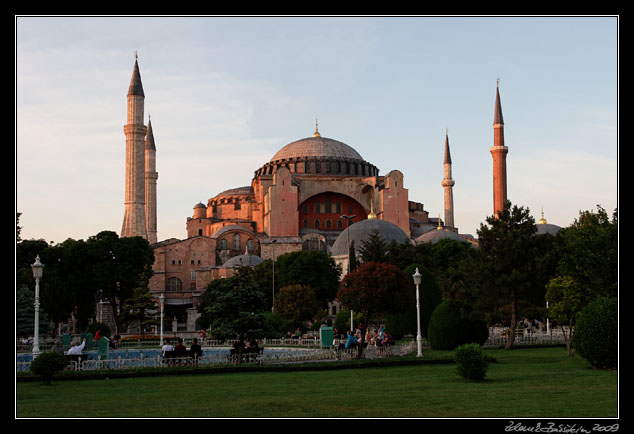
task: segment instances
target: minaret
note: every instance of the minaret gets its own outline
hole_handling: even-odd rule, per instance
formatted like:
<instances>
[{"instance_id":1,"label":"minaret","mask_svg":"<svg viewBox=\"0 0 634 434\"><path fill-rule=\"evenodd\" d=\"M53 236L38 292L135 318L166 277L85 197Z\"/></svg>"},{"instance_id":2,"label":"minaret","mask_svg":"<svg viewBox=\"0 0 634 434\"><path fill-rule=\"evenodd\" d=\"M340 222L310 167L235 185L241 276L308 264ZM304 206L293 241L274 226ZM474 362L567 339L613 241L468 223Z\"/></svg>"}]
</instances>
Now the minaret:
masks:
<instances>
[{"instance_id":1,"label":"minaret","mask_svg":"<svg viewBox=\"0 0 634 434\"><path fill-rule=\"evenodd\" d=\"M444 201L445 225L449 227L454 227L453 187L455 182L452 178L452 163L450 153L448 138L448 131L446 131L446 135L444 157L444 177L442 181L442 185L444 189Z\"/></svg>"},{"instance_id":2,"label":"minaret","mask_svg":"<svg viewBox=\"0 0 634 434\"><path fill-rule=\"evenodd\" d=\"M158 174L156 171L156 150L151 122L151 119L148 119L147 134L145 140L145 190L146 224L147 238L150 244L157 243L157 182Z\"/></svg>"},{"instance_id":3,"label":"minaret","mask_svg":"<svg viewBox=\"0 0 634 434\"><path fill-rule=\"evenodd\" d=\"M121 237L141 236L147 240L145 206L145 137L147 129L143 123L144 117L144 94L138 66L138 59L135 52L135 62L127 96L127 124L123 127L126 138L125 202L125 206Z\"/></svg>"},{"instance_id":4,"label":"minaret","mask_svg":"<svg viewBox=\"0 0 634 434\"><path fill-rule=\"evenodd\" d=\"M498 217L498 213L502 210L507 199L507 182L506 157L508 150L504 143L504 124L500 100L499 89L499 78L496 87L496 95L493 128L494 126L494 143L490 150L493 160L493 204L494 216Z\"/></svg>"}]
</instances>

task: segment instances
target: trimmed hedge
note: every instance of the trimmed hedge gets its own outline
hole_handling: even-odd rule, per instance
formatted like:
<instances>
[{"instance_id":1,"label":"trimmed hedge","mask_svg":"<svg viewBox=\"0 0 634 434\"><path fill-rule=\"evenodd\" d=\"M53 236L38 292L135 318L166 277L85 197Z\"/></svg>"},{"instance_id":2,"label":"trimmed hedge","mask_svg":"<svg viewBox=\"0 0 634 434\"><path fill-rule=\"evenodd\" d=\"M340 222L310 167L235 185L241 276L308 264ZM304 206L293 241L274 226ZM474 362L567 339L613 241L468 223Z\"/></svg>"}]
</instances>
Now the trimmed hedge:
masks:
<instances>
[{"instance_id":1,"label":"trimmed hedge","mask_svg":"<svg viewBox=\"0 0 634 434\"><path fill-rule=\"evenodd\" d=\"M437 306L430 319L428 329L428 338L432 348L438 350L453 350L463 344L475 343L481 345L485 343L488 338L488 327L484 319L473 311L470 305L458 300L447 299Z\"/></svg>"},{"instance_id":2,"label":"trimmed hedge","mask_svg":"<svg viewBox=\"0 0 634 434\"><path fill-rule=\"evenodd\" d=\"M616 369L618 362L618 302L616 298L601 297L589 304L580 314L575 325L573 339L573 345L576 352L595 367L606 369Z\"/></svg>"},{"instance_id":3,"label":"trimmed hedge","mask_svg":"<svg viewBox=\"0 0 634 434\"><path fill-rule=\"evenodd\" d=\"M481 381L485 378L488 366L488 361L486 356L478 344L465 344L458 347L455 352L455 357L458 374L465 379Z\"/></svg>"},{"instance_id":4,"label":"trimmed hedge","mask_svg":"<svg viewBox=\"0 0 634 434\"><path fill-rule=\"evenodd\" d=\"M30 371L38 377L42 379L45 385L50 385L53 377L64 369L68 364L65 356L57 352L51 351L46 351L37 356L30 365Z\"/></svg>"}]
</instances>

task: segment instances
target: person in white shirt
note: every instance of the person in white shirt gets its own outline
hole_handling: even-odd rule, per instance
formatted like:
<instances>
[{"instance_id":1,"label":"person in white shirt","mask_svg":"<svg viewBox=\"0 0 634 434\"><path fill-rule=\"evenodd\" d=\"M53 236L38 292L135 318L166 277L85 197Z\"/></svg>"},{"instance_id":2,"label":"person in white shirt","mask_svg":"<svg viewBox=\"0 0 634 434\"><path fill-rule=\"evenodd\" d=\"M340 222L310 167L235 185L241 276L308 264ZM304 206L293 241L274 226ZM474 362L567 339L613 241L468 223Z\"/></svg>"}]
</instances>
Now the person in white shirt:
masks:
<instances>
[{"instance_id":1,"label":"person in white shirt","mask_svg":"<svg viewBox=\"0 0 634 434\"><path fill-rule=\"evenodd\" d=\"M174 347L169 343L169 339L165 339L164 344L162 348L162 354L164 358L165 356L165 352L168 351L174 351Z\"/></svg>"},{"instance_id":2,"label":"person in white shirt","mask_svg":"<svg viewBox=\"0 0 634 434\"><path fill-rule=\"evenodd\" d=\"M72 355L81 354L83 349L84 349L86 342L86 341L85 337L80 345L76 345L75 341L71 341L71 346L68 351L66 355Z\"/></svg>"}]
</instances>

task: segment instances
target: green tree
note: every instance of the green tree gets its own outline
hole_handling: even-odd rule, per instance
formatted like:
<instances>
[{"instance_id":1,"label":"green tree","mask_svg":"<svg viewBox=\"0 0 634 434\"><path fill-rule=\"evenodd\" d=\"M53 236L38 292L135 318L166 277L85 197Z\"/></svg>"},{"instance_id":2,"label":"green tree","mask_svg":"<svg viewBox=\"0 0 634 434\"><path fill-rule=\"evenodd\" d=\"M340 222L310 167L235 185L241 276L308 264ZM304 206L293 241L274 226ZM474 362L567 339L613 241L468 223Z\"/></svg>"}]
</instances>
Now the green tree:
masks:
<instances>
[{"instance_id":1,"label":"green tree","mask_svg":"<svg viewBox=\"0 0 634 434\"><path fill-rule=\"evenodd\" d=\"M145 272L147 266L154 265L154 253L147 240L140 237L125 237L119 238L115 232L103 231L88 239L86 243L92 266L90 270L91 285L95 292L100 290L105 299L110 303L117 328L121 330L123 325L120 316L117 312L123 311L123 303L132 297L133 291L138 285L140 276Z\"/></svg>"},{"instance_id":2,"label":"green tree","mask_svg":"<svg viewBox=\"0 0 634 434\"><path fill-rule=\"evenodd\" d=\"M377 230L373 230L367 240L361 241L361 245L359 248L359 252L362 262L379 262L384 263L387 261L388 243L382 238Z\"/></svg>"},{"instance_id":3,"label":"green tree","mask_svg":"<svg viewBox=\"0 0 634 434\"><path fill-rule=\"evenodd\" d=\"M339 280L341 271L330 255L325 252L316 250L311 250L307 251L300 251L283 254L278 257L275 263L275 273L276 293L278 288L290 285L302 285L310 287L314 290L320 308L327 308L328 302L335 299L339 285Z\"/></svg>"},{"instance_id":4,"label":"green tree","mask_svg":"<svg viewBox=\"0 0 634 434\"><path fill-rule=\"evenodd\" d=\"M197 310L202 314L199 323L203 328L211 328L211 334L216 338L224 340L241 336L258 338L263 337L267 326L266 316L262 313L266 308L266 298L253 279L251 267L240 267L232 278L216 279L211 282L201 298L201 302Z\"/></svg>"},{"instance_id":5,"label":"green tree","mask_svg":"<svg viewBox=\"0 0 634 434\"><path fill-rule=\"evenodd\" d=\"M537 229L534 220L531 216L528 208L513 206L508 200L497 216L491 216L486 219L488 226L482 223L478 232L479 237L478 264L481 294L489 300L504 301L510 305L510 335L505 348L510 349L514 342L515 332L519 319L518 304L534 286L534 282L531 276L535 272L536 242L535 234Z\"/></svg>"},{"instance_id":6,"label":"green tree","mask_svg":"<svg viewBox=\"0 0 634 434\"><path fill-rule=\"evenodd\" d=\"M564 336L569 356L572 357L574 354L572 343L573 332L577 317L584 307L588 304L592 297L590 292L583 287L577 284L575 280L569 276L561 276L552 279L547 286L546 300L549 302L549 316L560 325Z\"/></svg>"},{"instance_id":7,"label":"green tree","mask_svg":"<svg viewBox=\"0 0 634 434\"><path fill-rule=\"evenodd\" d=\"M127 324L134 320L138 321L141 329L141 334L144 338L145 327L149 325L154 325L158 324L156 314L158 309L157 304L154 300L148 289L148 282L153 271L147 265L140 279L139 284L133 291L132 297L125 301L121 315L121 320Z\"/></svg>"},{"instance_id":8,"label":"green tree","mask_svg":"<svg viewBox=\"0 0 634 434\"><path fill-rule=\"evenodd\" d=\"M16 297L16 336L26 336L34 334L34 318L35 314L34 301L34 291L33 291L25 286L18 290ZM48 331L48 315L44 312L40 312L39 317L39 332L41 336Z\"/></svg>"},{"instance_id":9,"label":"green tree","mask_svg":"<svg viewBox=\"0 0 634 434\"><path fill-rule=\"evenodd\" d=\"M312 319L319 309L319 307L315 293L310 287L302 285L290 285L281 288L275 299L275 313L280 315L283 318L293 320L293 328L297 327L299 323L304 323L308 320Z\"/></svg>"},{"instance_id":10,"label":"green tree","mask_svg":"<svg viewBox=\"0 0 634 434\"><path fill-rule=\"evenodd\" d=\"M571 276L576 283L597 296L616 297L618 286L618 224L617 211L615 209L611 221L604 209L597 204L598 212L588 211L580 212L579 217L572 225L561 230L558 234L557 248L559 255L559 261L556 273L560 276Z\"/></svg>"},{"instance_id":11,"label":"green tree","mask_svg":"<svg viewBox=\"0 0 634 434\"><path fill-rule=\"evenodd\" d=\"M409 304L414 303L415 296L402 271L394 265L374 262L364 262L355 270L345 276L341 283L337 297L346 308L361 313L366 327L369 322L382 319L389 313L404 311ZM363 329L362 339L366 333ZM362 344L358 349L362 350Z\"/></svg>"}]
</instances>

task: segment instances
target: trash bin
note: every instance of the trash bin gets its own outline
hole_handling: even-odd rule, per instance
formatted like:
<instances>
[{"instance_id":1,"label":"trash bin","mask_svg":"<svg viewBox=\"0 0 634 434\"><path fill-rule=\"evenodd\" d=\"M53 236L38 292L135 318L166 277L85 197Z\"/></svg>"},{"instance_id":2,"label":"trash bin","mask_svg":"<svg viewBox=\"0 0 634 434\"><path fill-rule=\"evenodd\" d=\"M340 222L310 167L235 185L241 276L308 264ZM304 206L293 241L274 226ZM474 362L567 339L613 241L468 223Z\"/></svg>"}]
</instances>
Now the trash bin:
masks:
<instances>
[{"instance_id":1,"label":"trash bin","mask_svg":"<svg viewBox=\"0 0 634 434\"><path fill-rule=\"evenodd\" d=\"M328 348L333 346L333 341L334 335L333 328L328 326L324 326L319 329L320 331L320 340L321 348Z\"/></svg>"},{"instance_id":2,"label":"trash bin","mask_svg":"<svg viewBox=\"0 0 634 434\"><path fill-rule=\"evenodd\" d=\"M104 337L102 337L97 341L98 351L98 358L99 360L103 360L108 359L109 349L109 342L108 338Z\"/></svg>"}]
</instances>

